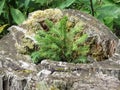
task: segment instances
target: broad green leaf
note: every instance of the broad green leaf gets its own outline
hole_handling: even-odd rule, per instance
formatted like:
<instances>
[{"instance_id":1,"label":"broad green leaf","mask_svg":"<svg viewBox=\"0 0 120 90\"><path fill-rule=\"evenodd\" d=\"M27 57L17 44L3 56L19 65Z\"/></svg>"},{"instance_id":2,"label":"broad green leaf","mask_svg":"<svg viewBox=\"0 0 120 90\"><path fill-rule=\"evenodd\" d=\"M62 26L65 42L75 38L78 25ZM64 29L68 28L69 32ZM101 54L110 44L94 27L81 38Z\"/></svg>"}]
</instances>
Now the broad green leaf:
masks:
<instances>
[{"instance_id":1,"label":"broad green leaf","mask_svg":"<svg viewBox=\"0 0 120 90\"><path fill-rule=\"evenodd\" d=\"M103 0L101 1L102 3L107 5L108 4L113 4L113 0Z\"/></svg>"},{"instance_id":2,"label":"broad green leaf","mask_svg":"<svg viewBox=\"0 0 120 90\"><path fill-rule=\"evenodd\" d=\"M10 2L16 5L16 8L23 8L24 6L24 1L20 0L15 0L17 1L11 0L13 2ZM13 6L13 5L12 4L12 6Z\"/></svg>"},{"instance_id":3,"label":"broad green leaf","mask_svg":"<svg viewBox=\"0 0 120 90\"><path fill-rule=\"evenodd\" d=\"M59 3L58 7L62 9L66 8L64 7L69 7L70 5L76 1L77 0L66 0L61 3Z\"/></svg>"},{"instance_id":4,"label":"broad green leaf","mask_svg":"<svg viewBox=\"0 0 120 90\"><path fill-rule=\"evenodd\" d=\"M120 3L120 0L112 0L116 3Z\"/></svg>"},{"instance_id":5,"label":"broad green leaf","mask_svg":"<svg viewBox=\"0 0 120 90\"><path fill-rule=\"evenodd\" d=\"M0 16L2 12L4 7L5 1L6 0L2 0L1 2L0 0Z\"/></svg>"},{"instance_id":6,"label":"broad green leaf","mask_svg":"<svg viewBox=\"0 0 120 90\"><path fill-rule=\"evenodd\" d=\"M2 33L4 29L8 24L7 24L0 26L0 33Z\"/></svg>"},{"instance_id":7,"label":"broad green leaf","mask_svg":"<svg viewBox=\"0 0 120 90\"><path fill-rule=\"evenodd\" d=\"M21 24L25 19L25 17L21 11L17 9L11 8L10 7L10 12L14 21L16 22L14 23Z\"/></svg>"},{"instance_id":8,"label":"broad green leaf","mask_svg":"<svg viewBox=\"0 0 120 90\"><path fill-rule=\"evenodd\" d=\"M106 17L110 16L114 18L117 18L118 14L119 16L120 11L119 7L120 8L120 7L116 6L115 4L106 4L104 5L103 5L99 8L97 9L97 13L99 13L99 15L103 16L101 17L105 17L108 16Z\"/></svg>"},{"instance_id":9,"label":"broad green leaf","mask_svg":"<svg viewBox=\"0 0 120 90\"><path fill-rule=\"evenodd\" d=\"M25 0L24 6L26 7L24 8L28 8L28 6L30 2L30 0Z\"/></svg>"},{"instance_id":10,"label":"broad green leaf","mask_svg":"<svg viewBox=\"0 0 120 90\"><path fill-rule=\"evenodd\" d=\"M120 26L120 15L119 13L118 18L115 18L114 21L116 24Z\"/></svg>"},{"instance_id":11,"label":"broad green leaf","mask_svg":"<svg viewBox=\"0 0 120 90\"><path fill-rule=\"evenodd\" d=\"M113 28L113 22L114 18L112 17L106 17L103 19L105 24L111 29Z\"/></svg>"},{"instance_id":12,"label":"broad green leaf","mask_svg":"<svg viewBox=\"0 0 120 90\"><path fill-rule=\"evenodd\" d=\"M36 3L40 3L42 5L49 3L51 0L35 0Z\"/></svg>"}]
</instances>

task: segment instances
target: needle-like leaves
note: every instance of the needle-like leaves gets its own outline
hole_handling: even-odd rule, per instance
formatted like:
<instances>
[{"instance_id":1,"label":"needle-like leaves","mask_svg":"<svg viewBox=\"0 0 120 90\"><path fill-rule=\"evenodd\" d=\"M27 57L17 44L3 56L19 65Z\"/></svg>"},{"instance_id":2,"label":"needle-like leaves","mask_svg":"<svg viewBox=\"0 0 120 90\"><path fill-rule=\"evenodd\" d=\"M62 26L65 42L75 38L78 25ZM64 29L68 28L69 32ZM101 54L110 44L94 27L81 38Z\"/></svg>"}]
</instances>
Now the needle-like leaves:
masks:
<instances>
[{"instance_id":1,"label":"needle-like leaves","mask_svg":"<svg viewBox=\"0 0 120 90\"><path fill-rule=\"evenodd\" d=\"M47 58L45 59L50 59L59 61L76 62L76 63L79 62L85 62L88 60L84 58L86 57L86 56L89 51L89 45L83 46L83 44L86 45L84 44L88 36L86 35L88 34L81 34L79 33L83 32L83 23L79 22L73 27L68 30L67 26L67 22L69 22L68 18L66 16L62 18L59 22L53 23L52 21L48 20L45 21L47 25L49 28L49 30L48 31L42 30L40 30L36 36L36 40L38 43L39 49L40 47L39 51L36 52L38 53L34 53L32 54L33 60L34 63L42 61L40 60ZM76 35L77 35L80 34L79 37L76 37ZM39 56L37 55L34 54L39 54ZM83 58L80 58L81 57Z\"/></svg>"}]
</instances>

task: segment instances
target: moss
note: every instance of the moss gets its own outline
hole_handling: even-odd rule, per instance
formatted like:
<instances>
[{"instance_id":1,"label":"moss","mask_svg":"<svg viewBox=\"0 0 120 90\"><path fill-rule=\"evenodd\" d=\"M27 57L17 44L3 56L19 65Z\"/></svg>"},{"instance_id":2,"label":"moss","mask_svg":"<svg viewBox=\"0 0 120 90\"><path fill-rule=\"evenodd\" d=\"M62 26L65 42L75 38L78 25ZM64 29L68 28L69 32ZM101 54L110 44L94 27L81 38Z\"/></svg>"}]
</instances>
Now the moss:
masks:
<instances>
[{"instance_id":1,"label":"moss","mask_svg":"<svg viewBox=\"0 0 120 90\"><path fill-rule=\"evenodd\" d=\"M58 87L52 86L51 85L50 90L61 90L57 88Z\"/></svg>"},{"instance_id":2,"label":"moss","mask_svg":"<svg viewBox=\"0 0 120 90\"><path fill-rule=\"evenodd\" d=\"M58 67L54 69L59 72L60 71L67 71L62 67Z\"/></svg>"},{"instance_id":3,"label":"moss","mask_svg":"<svg viewBox=\"0 0 120 90\"><path fill-rule=\"evenodd\" d=\"M37 90L61 90L58 88L54 85L48 85L46 81L42 81L38 83L37 82L36 89Z\"/></svg>"},{"instance_id":4,"label":"moss","mask_svg":"<svg viewBox=\"0 0 120 90\"><path fill-rule=\"evenodd\" d=\"M24 69L22 70L16 70L15 73L19 75L22 75L27 76L32 73L34 72L31 70Z\"/></svg>"},{"instance_id":5,"label":"moss","mask_svg":"<svg viewBox=\"0 0 120 90\"><path fill-rule=\"evenodd\" d=\"M25 38L21 38L21 41L19 45L18 44L16 45L17 51L23 54L30 54L28 53L34 49L34 47L35 43L33 42L31 42L33 41L29 39L24 37Z\"/></svg>"},{"instance_id":6,"label":"moss","mask_svg":"<svg viewBox=\"0 0 120 90\"><path fill-rule=\"evenodd\" d=\"M72 72L72 69L68 68L67 69L64 67L56 67L54 70L58 72Z\"/></svg>"},{"instance_id":7,"label":"moss","mask_svg":"<svg viewBox=\"0 0 120 90\"><path fill-rule=\"evenodd\" d=\"M2 70L0 70L0 75L4 74L4 71Z\"/></svg>"},{"instance_id":8,"label":"moss","mask_svg":"<svg viewBox=\"0 0 120 90\"><path fill-rule=\"evenodd\" d=\"M43 11L41 10L36 11L30 14L30 16L26 21L25 20L21 26L29 31L26 33L32 33L30 32L34 33L38 30L43 28L41 27L40 23L47 19L49 19L57 21L61 18L62 18L63 14L61 10L59 9L47 9Z\"/></svg>"}]
</instances>

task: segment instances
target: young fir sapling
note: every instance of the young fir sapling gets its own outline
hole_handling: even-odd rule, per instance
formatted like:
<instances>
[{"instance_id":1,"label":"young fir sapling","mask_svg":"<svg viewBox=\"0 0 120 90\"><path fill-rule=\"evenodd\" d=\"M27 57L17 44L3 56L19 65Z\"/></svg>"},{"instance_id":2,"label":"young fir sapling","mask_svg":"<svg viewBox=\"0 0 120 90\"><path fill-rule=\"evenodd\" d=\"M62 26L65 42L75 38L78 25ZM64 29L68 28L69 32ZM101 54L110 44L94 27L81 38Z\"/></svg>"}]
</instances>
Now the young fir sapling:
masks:
<instances>
[{"instance_id":1,"label":"young fir sapling","mask_svg":"<svg viewBox=\"0 0 120 90\"><path fill-rule=\"evenodd\" d=\"M58 61L62 61L78 63L83 63L87 62L87 54L89 51L89 45L88 45L84 42L87 40L88 36L87 34L83 33L83 23L81 22L75 23L77 24L71 27L68 27L68 23L71 21L69 21L67 16L64 16L60 21L55 23L55 22L52 21L47 19L45 22L47 26L50 29L47 31L43 30L39 30L39 31L36 35L35 39L36 39L39 50L32 53L31 56L34 63L39 63L41 60L46 59L54 60Z\"/></svg>"}]
</instances>

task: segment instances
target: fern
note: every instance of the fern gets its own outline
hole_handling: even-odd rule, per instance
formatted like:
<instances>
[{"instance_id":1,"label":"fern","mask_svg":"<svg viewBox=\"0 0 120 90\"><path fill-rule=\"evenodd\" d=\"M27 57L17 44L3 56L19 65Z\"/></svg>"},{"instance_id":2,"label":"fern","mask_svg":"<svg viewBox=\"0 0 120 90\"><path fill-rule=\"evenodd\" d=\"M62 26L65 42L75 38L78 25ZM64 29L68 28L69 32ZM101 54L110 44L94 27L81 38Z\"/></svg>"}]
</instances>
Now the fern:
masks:
<instances>
[{"instance_id":1,"label":"fern","mask_svg":"<svg viewBox=\"0 0 120 90\"><path fill-rule=\"evenodd\" d=\"M70 30L68 30L67 24L69 21L67 17L65 15L59 22L53 23L52 21L48 20L45 21L50 30L47 31L43 30L39 30L35 38L38 43L38 45L40 49L32 54L32 59L34 63L37 63L44 59L49 59L59 61L65 61L70 62L81 63L87 62L87 54L89 51L89 45L86 45L85 42L88 36L86 35L88 34L83 34L83 24L81 22L77 23L74 27L70 28Z\"/></svg>"}]
</instances>

